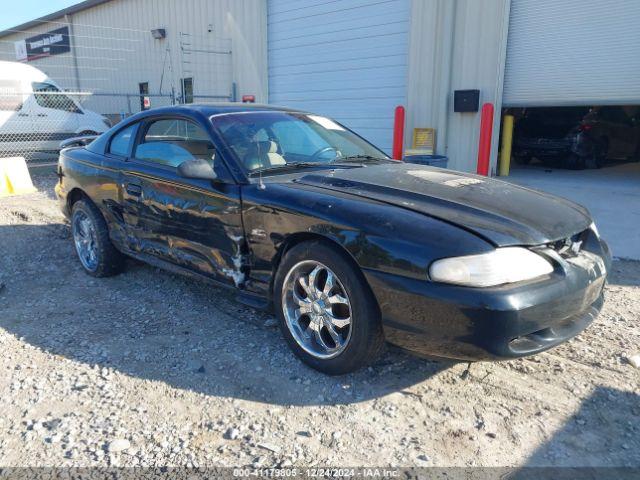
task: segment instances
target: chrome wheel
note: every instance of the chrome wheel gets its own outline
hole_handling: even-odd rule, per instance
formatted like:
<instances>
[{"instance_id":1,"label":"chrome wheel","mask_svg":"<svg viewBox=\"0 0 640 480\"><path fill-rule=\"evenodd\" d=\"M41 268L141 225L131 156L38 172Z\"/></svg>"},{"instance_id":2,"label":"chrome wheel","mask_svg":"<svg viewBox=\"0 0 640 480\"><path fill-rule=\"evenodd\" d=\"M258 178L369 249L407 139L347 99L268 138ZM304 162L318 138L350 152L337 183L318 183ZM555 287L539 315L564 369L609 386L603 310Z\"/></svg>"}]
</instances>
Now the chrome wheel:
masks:
<instances>
[{"instance_id":1,"label":"chrome wheel","mask_svg":"<svg viewBox=\"0 0 640 480\"><path fill-rule=\"evenodd\" d=\"M282 304L287 327L298 345L314 357L325 359L337 356L346 348L351 337L351 304L344 288L337 276L328 268L319 262L308 260L299 263L292 267L285 277L282 292Z\"/></svg>"},{"instance_id":2,"label":"chrome wheel","mask_svg":"<svg viewBox=\"0 0 640 480\"><path fill-rule=\"evenodd\" d=\"M96 230L92 221L84 211L78 209L73 218L73 236L76 250L81 262L86 269L91 271L95 271L98 265L98 254Z\"/></svg>"}]
</instances>

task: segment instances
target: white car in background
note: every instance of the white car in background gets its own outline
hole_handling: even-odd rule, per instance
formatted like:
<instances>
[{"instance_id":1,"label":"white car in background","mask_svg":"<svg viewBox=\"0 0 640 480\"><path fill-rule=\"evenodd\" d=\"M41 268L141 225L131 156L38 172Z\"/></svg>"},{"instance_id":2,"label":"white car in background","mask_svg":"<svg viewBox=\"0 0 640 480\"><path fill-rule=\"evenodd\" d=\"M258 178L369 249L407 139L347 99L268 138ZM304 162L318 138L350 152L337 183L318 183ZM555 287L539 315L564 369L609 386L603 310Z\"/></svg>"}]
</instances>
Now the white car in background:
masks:
<instances>
[{"instance_id":1,"label":"white car in background","mask_svg":"<svg viewBox=\"0 0 640 480\"><path fill-rule=\"evenodd\" d=\"M60 141L71 137L104 133L111 125L107 118L97 113L84 108L62 91L58 85L43 72L32 66L16 62L0 61L0 154L26 154L31 152L54 151L58 150Z\"/></svg>"}]
</instances>

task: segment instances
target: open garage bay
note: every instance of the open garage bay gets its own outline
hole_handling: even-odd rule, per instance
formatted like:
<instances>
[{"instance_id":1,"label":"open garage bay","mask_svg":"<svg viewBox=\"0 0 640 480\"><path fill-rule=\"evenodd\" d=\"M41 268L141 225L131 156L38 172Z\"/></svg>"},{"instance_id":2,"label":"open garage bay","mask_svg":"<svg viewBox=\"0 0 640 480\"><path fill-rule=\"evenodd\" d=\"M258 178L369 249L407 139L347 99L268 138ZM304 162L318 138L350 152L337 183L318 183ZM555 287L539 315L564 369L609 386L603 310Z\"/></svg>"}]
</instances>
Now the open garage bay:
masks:
<instances>
[{"instance_id":1,"label":"open garage bay","mask_svg":"<svg viewBox=\"0 0 640 480\"><path fill-rule=\"evenodd\" d=\"M615 257L640 260L640 162L633 162L604 167L600 169L576 171L550 168L539 165L525 167L521 166L511 171L509 181L564 197L587 207L593 216L600 233L608 242Z\"/></svg>"}]
</instances>

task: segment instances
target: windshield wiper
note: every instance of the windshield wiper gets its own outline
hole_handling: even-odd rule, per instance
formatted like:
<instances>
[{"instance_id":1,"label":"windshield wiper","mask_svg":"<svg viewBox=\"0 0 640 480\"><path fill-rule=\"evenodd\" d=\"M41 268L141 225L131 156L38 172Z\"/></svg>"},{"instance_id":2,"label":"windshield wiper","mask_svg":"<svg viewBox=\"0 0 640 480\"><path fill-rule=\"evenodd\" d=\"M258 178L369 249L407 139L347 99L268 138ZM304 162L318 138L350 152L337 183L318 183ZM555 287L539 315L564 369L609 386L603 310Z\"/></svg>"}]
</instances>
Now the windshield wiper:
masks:
<instances>
[{"instance_id":1,"label":"windshield wiper","mask_svg":"<svg viewBox=\"0 0 640 480\"><path fill-rule=\"evenodd\" d=\"M321 167L325 164L314 162L292 162L280 165L275 165L268 167L261 168L253 171L248 174L251 176L268 173L276 171L291 170L298 168L313 167Z\"/></svg>"},{"instance_id":2,"label":"windshield wiper","mask_svg":"<svg viewBox=\"0 0 640 480\"><path fill-rule=\"evenodd\" d=\"M372 155L349 155L345 156L337 157L331 161L331 163L350 162L359 162L363 160L388 161L387 158L371 156Z\"/></svg>"},{"instance_id":3,"label":"windshield wiper","mask_svg":"<svg viewBox=\"0 0 640 480\"><path fill-rule=\"evenodd\" d=\"M255 176L261 174L268 174L274 172L281 172L289 170L294 170L298 168L306 168L310 167L319 168L333 168L338 167L342 164L349 164L347 166L352 167L354 163L363 163L362 160L388 161L388 159L380 157L376 157L368 155L353 155L347 156L338 157L326 163L314 162L291 162L280 165L275 165L255 170L249 173L250 176Z\"/></svg>"}]
</instances>

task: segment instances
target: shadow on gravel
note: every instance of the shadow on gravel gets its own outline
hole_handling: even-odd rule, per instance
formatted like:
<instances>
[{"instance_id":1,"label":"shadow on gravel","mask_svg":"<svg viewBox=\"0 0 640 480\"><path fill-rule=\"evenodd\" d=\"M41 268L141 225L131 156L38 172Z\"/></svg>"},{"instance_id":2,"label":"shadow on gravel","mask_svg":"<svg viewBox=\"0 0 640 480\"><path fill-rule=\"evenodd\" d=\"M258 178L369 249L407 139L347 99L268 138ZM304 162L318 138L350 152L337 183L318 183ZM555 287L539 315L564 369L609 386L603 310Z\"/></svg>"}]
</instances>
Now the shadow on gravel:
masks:
<instances>
[{"instance_id":1,"label":"shadow on gravel","mask_svg":"<svg viewBox=\"0 0 640 480\"><path fill-rule=\"evenodd\" d=\"M532 479L544 478L565 479L573 478L614 480L635 479L640 478L640 445L638 434L640 427L640 396L633 393L605 387L598 387L588 398L583 401L579 409L550 440L539 447L530 457L526 467L513 478ZM536 469L541 465L552 466ZM575 452L585 452L577 456Z\"/></svg>"},{"instance_id":2,"label":"shadow on gravel","mask_svg":"<svg viewBox=\"0 0 640 480\"><path fill-rule=\"evenodd\" d=\"M423 395L404 390L450 367L451 363L420 359L391 348L372 367L342 377L329 377L306 367L290 352L270 314L254 310L237 302L233 291L216 287L131 261L124 273L111 278L95 279L83 273L75 255L67 227L60 224L0 226L0 243L7 247L0 259L0 279L6 286L0 290L0 327L16 337L50 354L62 356L72 361L142 379L161 382L171 387L212 396L235 398L281 405L349 404L380 397L397 392L408 395ZM158 385L146 384L144 388L157 389Z\"/></svg>"}]
</instances>

